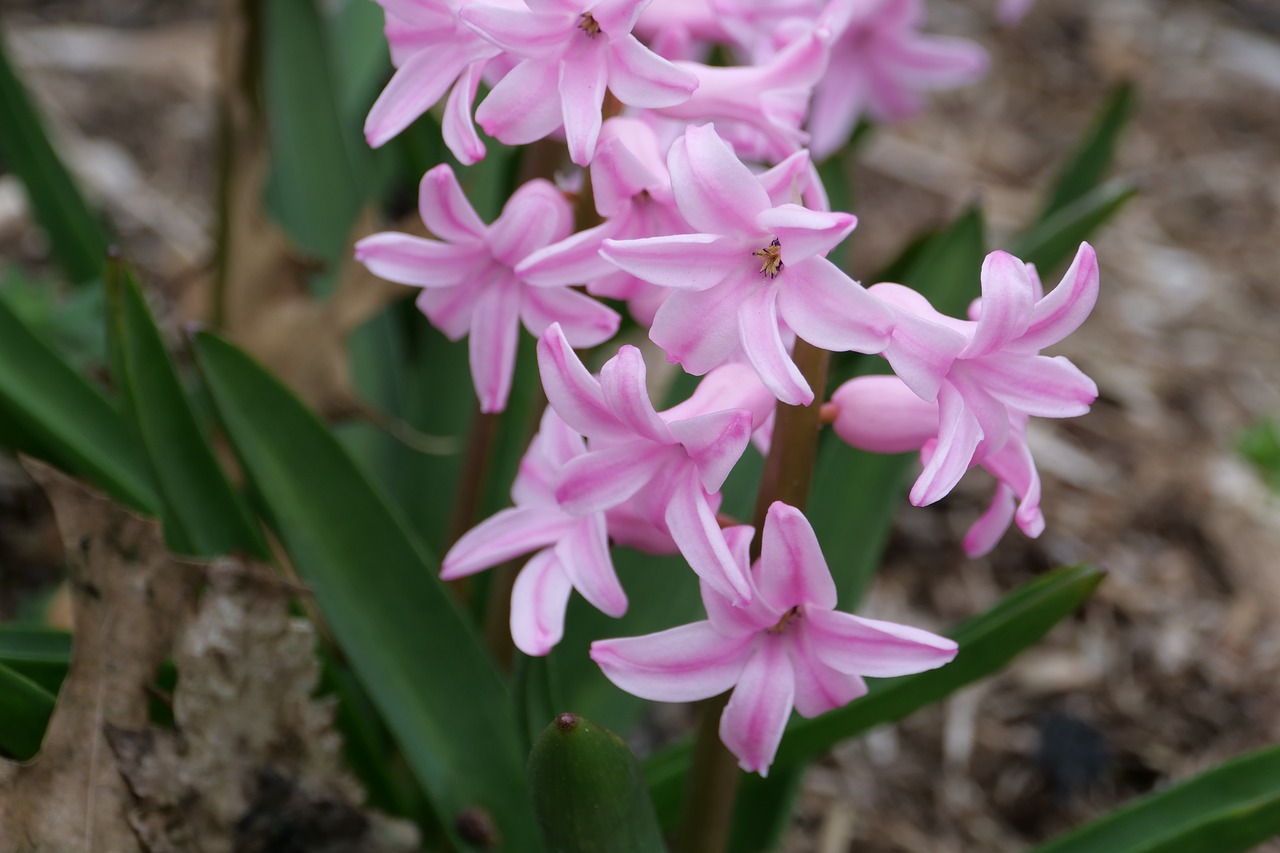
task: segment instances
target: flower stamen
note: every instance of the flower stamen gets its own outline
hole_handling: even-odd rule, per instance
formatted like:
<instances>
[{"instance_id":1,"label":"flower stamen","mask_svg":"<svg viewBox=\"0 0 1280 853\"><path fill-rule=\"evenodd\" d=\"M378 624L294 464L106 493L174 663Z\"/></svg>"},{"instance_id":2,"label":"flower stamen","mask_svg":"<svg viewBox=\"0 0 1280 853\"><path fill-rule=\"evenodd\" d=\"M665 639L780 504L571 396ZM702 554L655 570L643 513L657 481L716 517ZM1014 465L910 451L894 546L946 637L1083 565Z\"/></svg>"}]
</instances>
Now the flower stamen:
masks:
<instances>
[{"instance_id":1,"label":"flower stamen","mask_svg":"<svg viewBox=\"0 0 1280 853\"><path fill-rule=\"evenodd\" d=\"M803 618L803 613L800 606L796 605L786 611L776 624L765 630L769 633L777 634L785 631L792 621Z\"/></svg>"},{"instance_id":2,"label":"flower stamen","mask_svg":"<svg viewBox=\"0 0 1280 853\"><path fill-rule=\"evenodd\" d=\"M585 32L588 37L594 38L600 34L601 29L599 24L590 12L586 12L581 15L578 27Z\"/></svg>"},{"instance_id":3,"label":"flower stamen","mask_svg":"<svg viewBox=\"0 0 1280 853\"><path fill-rule=\"evenodd\" d=\"M783 269L784 265L781 254L780 241L776 236L768 246L757 250L752 253L755 257L763 258L763 262L760 268L760 272L769 279L776 279Z\"/></svg>"}]
</instances>

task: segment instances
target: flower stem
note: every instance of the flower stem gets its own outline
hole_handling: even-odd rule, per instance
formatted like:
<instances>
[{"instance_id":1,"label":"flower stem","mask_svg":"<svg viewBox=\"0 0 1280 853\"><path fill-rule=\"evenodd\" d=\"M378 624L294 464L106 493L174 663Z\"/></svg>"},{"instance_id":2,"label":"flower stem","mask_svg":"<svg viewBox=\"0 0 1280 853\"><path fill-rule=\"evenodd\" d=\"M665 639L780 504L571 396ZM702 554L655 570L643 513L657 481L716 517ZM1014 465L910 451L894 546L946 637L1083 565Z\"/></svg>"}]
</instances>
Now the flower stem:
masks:
<instances>
[{"instance_id":1,"label":"flower stem","mask_svg":"<svg viewBox=\"0 0 1280 853\"><path fill-rule=\"evenodd\" d=\"M451 546L476 523L488 478L489 464L493 456L493 447L497 434L501 415L497 413L481 413L477 405L472 421L458 483L458 489L450 522L446 551ZM464 578L451 584L460 602L465 605L470 599L469 586Z\"/></svg>"},{"instance_id":2,"label":"flower stem","mask_svg":"<svg viewBox=\"0 0 1280 853\"><path fill-rule=\"evenodd\" d=\"M752 561L759 556L761 535L768 508L777 500L803 510L807 504L816 457L822 407L830 353L797 339L792 358L815 393L815 401L808 406L791 406L778 403L772 444L766 461L753 517L757 534L752 543ZM724 747L719 738L719 719L728 700L728 693L702 702L689 777L680 850L684 853L717 853L726 849L729 839L735 799L740 777L735 757Z\"/></svg>"}]
</instances>

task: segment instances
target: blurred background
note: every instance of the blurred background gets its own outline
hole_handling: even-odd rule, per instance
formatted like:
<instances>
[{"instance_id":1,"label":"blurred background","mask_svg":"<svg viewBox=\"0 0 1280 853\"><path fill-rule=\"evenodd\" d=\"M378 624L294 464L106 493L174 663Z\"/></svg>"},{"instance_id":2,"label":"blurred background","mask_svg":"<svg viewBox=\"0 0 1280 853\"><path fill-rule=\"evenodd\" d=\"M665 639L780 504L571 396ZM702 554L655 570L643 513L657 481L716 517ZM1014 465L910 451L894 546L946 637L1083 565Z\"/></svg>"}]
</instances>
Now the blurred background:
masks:
<instances>
[{"instance_id":1,"label":"blurred background","mask_svg":"<svg viewBox=\"0 0 1280 853\"><path fill-rule=\"evenodd\" d=\"M886 561L864 605L879 617L937 628L967 618L1047 567L1090 560L1111 573L1089 605L1002 674L818 761L806 776L787 851L1015 851L1240 752L1280 741L1280 223L1280 5L1262 0L1129 0L1114 3L1040 0L1016 27L996 26L993 0L929 1L930 32L974 38L992 53L992 72L974 87L934 97L923 117L870 134L851 169L852 210L861 218L849 256L852 274L867 283L917 232L945 225L976 200L982 202L995 248L1033 216L1053 175L1118 83L1132 82L1137 98L1112 171L1137 178L1141 191L1096 238L1104 290L1093 317L1060 350L1097 380L1102 396L1085 418L1036 423L1030 440L1044 481L1045 535L1033 542L1013 531L989 558L965 559L959 540L988 500L990 485L977 471L942 505L899 512ZM272 111L292 95L268 84L264 98L227 99L220 59L237 41L233 3L130 0L0 0L2 34L62 156L144 282L171 330L214 315L331 417L358 417L349 439L376 443L369 420L378 420L378 388L353 388L350 371L392 322L383 308L398 295L342 267L348 240L381 227L356 201L332 222L276 208L292 239L278 242L256 221L217 222L218 199L252 198L299 177L263 174L253 146L287 151L291 161L326 156L306 146L316 127L289 125ZM101 348L92 292L58 290L49 237L34 225L22 184L0 164L0 289L29 317L44 317L91 372ZM341 137L357 152L364 112L389 72L384 49L354 53L346 45L358 36L376 45L382 17L368 0L324 3L340 23L312 32L295 27L296 42L276 61L305 63L317 51L333 51ZM53 586L57 541L40 498L10 472L0 493L0 617L13 617L31 590ZM317 205L365 195L406 210L416 188L395 182L433 164L422 148L390 147L331 180L308 183ZM219 232L255 232L235 261L214 257ZM219 183L219 159L228 149L243 158L239 182ZM323 310L303 296L307 291L336 294ZM242 138L221 146L227 127Z\"/></svg>"}]
</instances>

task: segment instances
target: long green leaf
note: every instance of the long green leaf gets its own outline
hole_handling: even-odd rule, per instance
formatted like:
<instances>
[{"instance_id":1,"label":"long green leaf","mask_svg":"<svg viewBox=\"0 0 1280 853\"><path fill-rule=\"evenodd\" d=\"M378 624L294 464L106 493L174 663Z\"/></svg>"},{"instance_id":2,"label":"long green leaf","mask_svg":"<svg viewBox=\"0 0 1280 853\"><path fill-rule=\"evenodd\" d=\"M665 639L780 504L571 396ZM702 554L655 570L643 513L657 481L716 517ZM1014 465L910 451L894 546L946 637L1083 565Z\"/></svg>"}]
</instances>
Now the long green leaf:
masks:
<instances>
[{"instance_id":1,"label":"long green leaf","mask_svg":"<svg viewBox=\"0 0 1280 853\"><path fill-rule=\"evenodd\" d=\"M1280 833L1280 747L1271 747L1227 762L1197 776L1122 807L1058 839L1036 848L1032 853L1234 853L1247 850Z\"/></svg>"},{"instance_id":2,"label":"long green leaf","mask_svg":"<svg viewBox=\"0 0 1280 853\"><path fill-rule=\"evenodd\" d=\"M53 695L33 681L5 666L0 664L0 748L20 760L27 760L38 753L55 701Z\"/></svg>"},{"instance_id":3,"label":"long green leaf","mask_svg":"<svg viewBox=\"0 0 1280 853\"><path fill-rule=\"evenodd\" d=\"M67 673L71 655L71 636L69 632L33 625L0 624L0 664L29 679L51 694L56 695Z\"/></svg>"},{"instance_id":4,"label":"long green leaf","mask_svg":"<svg viewBox=\"0 0 1280 853\"><path fill-rule=\"evenodd\" d=\"M1110 166L1121 135L1133 111L1135 100L1135 89L1131 83L1125 82L1118 85L1110 92L1092 125L1060 172L1036 221L1042 221L1097 187L1102 181Z\"/></svg>"},{"instance_id":5,"label":"long green leaf","mask_svg":"<svg viewBox=\"0 0 1280 853\"><path fill-rule=\"evenodd\" d=\"M1019 653L1038 642L1056 624L1074 611L1089 597L1104 575L1089 565L1054 570L1021 587L985 613L948 633L961 647L955 660L940 669L892 680L873 680L870 693L845 707L813 719L794 719L784 736L773 766L778 770L801 765L835 745L883 723L898 720L1000 670ZM666 826L677 814L691 747L687 740L652 756L645 766L658 815Z\"/></svg>"},{"instance_id":6,"label":"long green leaf","mask_svg":"<svg viewBox=\"0 0 1280 853\"><path fill-rule=\"evenodd\" d=\"M17 318L4 301L0 299L0 441L14 449L42 459L79 478L84 479L133 509L154 515L157 502L147 474L146 465L131 434L121 416L99 390L80 375Z\"/></svg>"},{"instance_id":7,"label":"long green leaf","mask_svg":"<svg viewBox=\"0 0 1280 853\"><path fill-rule=\"evenodd\" d=\"M213 335L196 337L197 358L221 421L274 527L304 580L312 587L321 610L356 673L392 730L454 844L469 851L483 848L458 828L480 809L492 819L508 850L536 849L536 827L523 775L523 762L509 695L473 630L438 579L436 563L409 532L402 517L370 482L326 427L277 380L241 351Z\"/></svg>"},{"instance_id":8,"label":"long green leaf","mask_svg":"<svg viewBox=\"0 0 1280 853\"><path fill-rule=\"evenodd\" d=\"M1138 186L1132 179L1118 178L1096 187L1037 223L1020 235L1010 248L1010 252L1026 262L1035 264L1041 273L1048 273L1072 257L1080 243L1088 238L1095 230L1108 221L1136 194Z\"/></svg>"},{"instance_id":9,"label":"long green leaf","mask_svg":"<svg viewBox=\"0 0 1280 853\"><path fill-rule=\"evenodd\" d=\"M176 552L208 557L243 551L262 558L269 558L269 547L238 493L230 485L198 423L160 333L133 276L114 260L108 276L109 338L115 376L121 391L125 412L149 460L152 477L161 498L161 514L169 547Z\"/></svg>"},{"instance_id":10,"label":"long green leaf","mask_svg":"<svg viewBox=\"0 0 1280 853\"><path fill-rule=\"evenodd\" d=\"M22 180L36 219L48 235L55 256L68 278L77 283L93 281L101 278L108 242L107 234L99 219L90 209L50 143L33 103L10 61L4 42L0 37L0 156L7 168Z\"/></svg>"}]
</instances>

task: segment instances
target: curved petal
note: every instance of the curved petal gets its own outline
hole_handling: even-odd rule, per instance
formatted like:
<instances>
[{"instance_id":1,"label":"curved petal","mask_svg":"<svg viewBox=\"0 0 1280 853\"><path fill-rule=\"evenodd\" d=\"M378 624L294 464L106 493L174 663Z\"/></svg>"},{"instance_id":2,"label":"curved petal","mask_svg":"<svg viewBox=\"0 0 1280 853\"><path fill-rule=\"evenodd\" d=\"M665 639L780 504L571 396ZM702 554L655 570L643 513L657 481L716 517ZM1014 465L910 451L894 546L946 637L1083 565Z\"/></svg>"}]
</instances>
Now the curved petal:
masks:
<instances>
[{"instance_id":1,"label":"curved petal","mask_svg":"<svg viewBox=\"0 0 1280 853\"><path fill-rule=\"evenodd\" d=\"M752 600L753 592L743 564L739 563L729 548L695 473L691 471L689 475L678 481L670 496L665 514L665 522L682 555L696 574L708 585L735 605L742 606Z\"/></svg>"},{"instance_id":2,"label":"curved petal","mask_svg":"<svg viewBox=\"0 0 1280 853\"><path fill-rule=\"evenodd\" d=\"M937 448L910 491L910 502L916 506L924 506L935 502L950 492L972 464L974 453L983 437L983 433L976 417L968 409L958 390L949 383L944 383L939 393L939 428Z\"/></svg>"},{"instance_id":3,"label":"curved petal","mask_svg":"<svg viewBox=\"0 0 1280 853\"><path fill-rule=\"evenodd\" d=\"M578 291L566 288L531 288L524 291L521 306L521 320L532 335L539 336L553 323L559 323L570 345L577 347L590 347L612 338L619 326L621 318L613 309Z\"/></svg>"},{"instance_id":4,"label":"curved petal","mask_svg":"<svg viewBox=\"0 0 1280 853\"><path fill-rule=\"evenodd\" d=\"M535 287L551 287L571 285L581 285L615 271L615 267L599 253L604 240L616 233L616 224L607 221L600 225L575 233L560 241L539 249L526 256L515 268L517 276L524 282Z\"/></svg>"},{"instance_id":5,"label":"curved petal","mask_svg":"<svg viewBox=\"0 0 1280 853\"><path fill-rule=\"evenodd\" d=\"M380 147L407 127L440 99L463 71L471 59L470 54L456 45L443 43L415 52L399 67L375 102L365 121L364 132L367 143L374 148Z\"/></svg>"},{"instance_id":6,"label":"curved petal","mask_svg":"<svg viewBox=\"0 0 1280 853\"><path fill-rule=\"evenodd\" d=\"M560 127L563 119L557 85L560 65L555 62L532 60L525 60L517 65L497 83L476 110L476 120L486 133L509 145L527 144L546 137Z\"/></svg>"},{"instance_id":7,"label":"curved petal","mask_svg":"<svg viewBox=\"0 0 1280 853\"><path fill-rule=\"evenodd\" d=\"M754 221L761 212L772 206L763 187L715 131L713 124L698 127L692 126L672 146L668 154L668 165L677 206L684 217L695 230L707 233L748 237L763 234Z\"/></svg>"},{"instance_id":8,"label":"curved petal","mask_svg":"<svg viewBox=\"0 0 1280 853\"><path fill-rule=\"evenodd\" d=\"M602 127L602 135L590 168L592 191L597 212L604 217L616 217L624 214L631 204L633 198L643 192L649 187L657 185L662 181L641 158L629 148L624 135L609 133L620 122L634 122L635 120L615 117L605 121Z\"/></svg>"},{"instance_id":9,"label":"curved petal","mask_svg":"<svg viewBox=\"0 0 1280 853\"><path fill-rule=\"evenodd\" d=\"M962 355L967 358L982 356L996 351L1025 332L1030 321L1034 295L1034 287L1023 262L1004 251L993 251L985 257L981 272L982 291L981 314L974 333Z\"/></svg>"},{"instance_id":10,"label":"curved petal","mask_svg":"<svg viewBox=\"0 0 1280 853\"><path fill-rule=\"evenodd\" d=\"M656 108L673 106L687 101L698 85L697 77L658 55L642 44L632 34L621 38L615 38L610 42L608 87L621 103L640 108Z\"/></svg>"},{"instance_id":11,"label":"curved petal","mask_svg":"<svg viewBox=\"0 0 1280 853\"><path fill-rule=\"evenodd\" d=\"M506 278L485 289L476 302L473 310L469 342L469 361L481 413L492 413L504 411L508 399L514 368L519 329L520 288L513 278Z\"/></svg>"},{"instance_id":12,"label":"curved petal","mask_svg":"<svg viewBox=\"0 0 1280 853\"><path fill-rule=\"evenodd\" d=\"M662 444L671 444L674 440L670 429L654 410L646 384L647 374L642 354L633 346L627 345L620 348L616 356L608 361L601 370L600 383L604 402L614 414L630 431L650 441Z\"/></svg>"},{"instance_id":13,"label":"curved petal","mask_svg":"<svg viewBox=\"0 0 1280 853\"><path fill-rule=\"evenodd\" d=\"M585 454L570 461L564 467L561 481L556 490L556 499L565 511L579 516L603 511L622 503L632 496L654 477L657 464L655 457L658 450L650 441L638 440Z\"/></svg>"},{"instance_id":14,"label":"curved petal","mask_svg":"<svg viewBox=\"0 0 1280 853\"><path fill-rule=\"evenodd\" d=\"M521 58L551 58L558 54L573 33L574 23L564 14L541 14L518 8L511 8L478 2L463 4L459 18L480 35L508 53Z\"/></svg>"},{"instance_id":15,"label":"curved petal","mask_svg":"<svg viewBox=\"0 0 1280 853\"><path fill-rule=\"evenodd\" d=\"M753 368L741 362L731 362L709 371L698 384L689 398L663 411L661 415L669 424L731 409L745 409L750 412L753 429L758 428L776 409L776 400L760 381Z\"/></svg>"},{"instance_id":16,"label":"curved petal","mask_svg":"<svg viewBox=\"0 0 1280 853\"><path fill-rule=\"evenodd\" d=\"M722 282L734 270L745 265L751 255L738 241L711 234L683 234L628 240L606 239L599 253L608 261L634 276L653 284L684 290L706 290Z\"/></svg>"},{"instance_id":17,"label":"curved petal","mask_svg":"<svg viewBox=\"0 0 1280 853\"><path fill-rule=\"evenodd\" d=\"M953 640L916 628L886 621L868 619L837 611L810 611L805 625L816 657L823 663L841 672L874 677L892 677L922 672L939 667L955 657L958 647Z\"/></svg>"},{"instance_id":18,"label":"curved petal","mask_svg":"<svg viewBox=\"0 0 1280 853\"><path fill-rule=\"evenodd\" d=\"M748 639L726 637L715 630L707 620L644 636L594 641L589 654L610 681L623 690L639 697L657 701L684 702L699 700L723 693L737 682L745 664L750 647Z\"/></svg>"},{"instance_id":19,"label":"curved petal","mask_svg":"<svg viewBox=\"0 0 1280 853\"><path fill-rule=\"evenodd\" d=\"M552 550L548 549L532 557L516 577L511 596L510 627L512 638L517 648L524 653L533 656L547 655L563 636L565 614L572 587L568 577L562 569Z\"/></svg>"},{"instance_id":20,"label":"curved petal","mask_svg":"<svg viewBox=\"0 0 1280 853\"><path fill-rule=\"evenodd\" d=\"M789 647L795 683L795 709L802 716L811 718L843 706L867 693L867 686L860 676L837 671L819 660L813 650L808 630L799 634Z\"/></svg>"},{"instance_id":21,"label":"curved petal","mask_svg":"<svg viewBox=\"0 0 1280 853\"><path fill-rule=\"evenodd\" d=\"M477 132L472 117L472 108L478 93L484 62L476 62L467 66L453 87L447 99L441 128L443 140L450 151L463 165L472 165L482 160L486 153L486 149Z\"/></svg>"},{"instance_id":22,"label":"curved petal","mask_svg":"<svg viewBox=\"0 0 1280 853\"><path fill-rule=\"evenodd\" d=\"M776 237L780 243L784 261L790 269L813 256L824 256L847 237L857 225L857 218L849 213L815 211L794 203L786 203L763 211L755 219L760 229Z\"/></svg>"},{"instance_id":23,"label":"curved petal","mask_svg":"<svg viewBox=\"0 0 1280 853\"><path fill-rule=\"evenodd\" d=\"M587 370L573 350L558 324L551 324L541 337L537 347L540 376L550 405L565 423L585 436L626 436L630 434L605 405L599 383Z\"/></svg>"},{"instance_id":24,"label":"curved petal","mask_svg":"<svg viewBox=\"0 0 1280 853\"><path fill-rule=\"evenodd\" d=\"M520 186L506 203L501 214L489 229L488 244L495 259L513 268L521 261L536 250L565 238L572 229L573 216L571 207L560 190L544 179L534 179Z\"/></svg>"},{"instance_id":25,"label":"curved petal","mask_svg":"<svg viewBox=\"0 0 1280 853\"><path fill-rule=\"evenodd\" d=\"M719 284L704 291L673 291L657 310L650 331L650 339L665 351L669 361L680 364L690 374L701 375L725 363L740 350L736 314L744 292L739 281L731 277Z\"/></svg>"},{"instance_id":26,"label":"curved petal","mask_svg":"<svg viewBox=\"0 0 1280 853\"><path fill-rule=\"evenodd\" d=\"M894 322L889 344L882 353L897 375L922 400L932 403L936 401L941 384L967 342L964 336L955 330L906 311L894 309Z\"/></svg>"},{"instance_id":27,"label":"curved petal","mask_svg":"<svg viewBox=\"0 0 1280 853\"><path fill-rule=\"evenodd\" d=\"M415 305L424 316L451 341L459 341L468 334L476 302L485 289L486 283L482 280L474 284L443 288L423 288L415 301Z\"/></svg>"},{"instance_id":28,"label":"curved petal","mask_svg":"<svg viewBox=\"0 0 1280 853\"><path fill-rule=\"evenodd\" d=\"M964 364L964 371L1001 402L1036 417L1067 418L1085 414L1099 394L1096 384L1065 357L1031 356L1009 356L998 354Z\"/></svg>"},{"instance_id":29,"label":"curved petal","mask_svg":"<svg viewBox=\"0 0 1280 853\"><path fill-rule=\"evenodd\" d=\"M993 550L1008 529L1013 520L1015 508L1014 491L1004 483L998 483L993 498L987 509L971 526L965 535L962 544L964 552L970 558L981 557Z\"/></svg>"},{"instance_id":30,"label":"curved petal","mask_svg":"<svg viewBox=\"0 0 1280 853\"><path fill-rule=\"evenodd\" d=\"M477 245L455 245L397 232L383 232L360 239L354 246L354 257L376 276L397 283L421 287L456 287L476 275L489 260L487 251Z\"/></svg>"},{"instance_id":31,"label":"curved petal","mask_svg":"<svg viewBox=\"0 0 1280 853\"><path fill-rule=\"evenodd\" d=\"M616 40L631 31L645 6L649 5L649 0L592 0L586 8L597 21L605 35L612 40Z\"/></svg>"},{"instance_id":32,"label":"curved petal","mask_svg":"<svg viewBox=\"0 0 1280 853\"><path fill-rule=\"evenodd\" d=\"M836 606L836 587L812 526L801 511L777 500L769 507L764 527L760 562L754 573L758 591L771 606L782 613L796 606L829 610Z\"/></svg>"},{"instance_id":33,"label":"curved petal","mask_svg":"<svg viewBox=\"0 0 1280 853\"><path fill-rule=\"evenodd\" d=\"M1078 328L1090 314L1098 298L1100 277L1096 253L1088 243L1082 243L1070 266L1060 282L1051 292L1038 301L1032 309L1030 324L1024 334L1013 343L1019 351L1038 351L1063 339Z\"/></svg>"},{"instance_id":34,"label":"curved petal","mask_svg":"<svg viewBox=\"0 0 1280 853\"><path fill-rule=\"evenodd\" d=\"M588 166L593 158L602 123L602 107L608 81L607 57L601 48L593 47L579 54L567 57L560 62L558 82L564 128L571 161L580 166Z\"/></svg>"},{"instance_id":35,"label":"curved petal","mask_svg":"<svg viewBox=\"0 0 1280 853\"><path fill-rule=\"evenodd\" d=\"M618 618L626 612L628 605L627 597L620 583L610 557L604 515L601 511L580 519L557 545L555 550L560 563L573 585L591 605L607 615Z\"/></svg>"},{"instance_id":36,"label":"curved petal","mask_svg":"<svg viewBox=\"0 0 1280 853\"><path fill-rule=\"evenodd\" d=\"M809 405L813 399L813 392L792 360L784 345L778 325L776 306L778 289L764 285L744 299L738 311L739 336L741 345L764 385L781 401L790 405Z\"/></svg>"},{"instance_id":37,"label":"curved petal","mask_svg":"<svg viewBox=\"0 0 1280 853\"><path fill-rule=\"evenodd\" d=\"M728 475L747 447L753 430L752 413L745 409L729 409L690 418L670 421L670 433L684 448L696 468L703 488L710 494L719 491Z\"/></svg>"},{"instance_id":38,"label":"curved petal","mask_svg":"<svg viewBox=\"0 0 1280 853\"><path fill-rule=\"evenodd\" d=\"M432 233L447 241L458 243L483 241L487 228L467 199L451 167L446 163L433 168L424 174L419 189L419 212L423 222Z\"/></svg>"},{"instance_id":39,"label":"curved petal","mask_svg":"<svg viewBox=\"0 0 1280 853\"><path fill-rule=\"evenodd\" d=\"M784 638L764 634L760 639L738 678L737 684L721 718L719 733L724 744L739 760L740 768L766 776L775 755L792 708L795 694L795 678Z\"/></svg>"},{"instance_id":40,"label":"curved petal","mask_svg":"<svg viewBox=\"0 0 1280 853\"><path fill-rule=\"evenodd\" d=\"M572 529L577 520L552 505L507 508L487 519L463 535L450 549L442 561L441 578L447 581L463 577L494 566L513 558L554 544Z\"/></svg>"},{"instance_id":41,"label":"curved petal","mask_svg":"<svg viewBox=\"0 0 1280 853\"><path fill-rule=\"evenodd\" d=\"M879 353L889 345L893 319L892 312L826 258L812 257L808 260L787 267L780 278L778 309L788 326L802 339L822 349L868 353Z\"/></svg>"},{"instance_id":42,"label":"curved petal","mask_svg":"<svg viewBox=\"0 0 1280 853\"><path fill-rule=\"evenodd\" d=\"M798 203L810 180L809 168L811 164L809 151L803 149L792 154L762 174L756 176L768 194L772 204Z\"/></svg>"}]
</instances>

